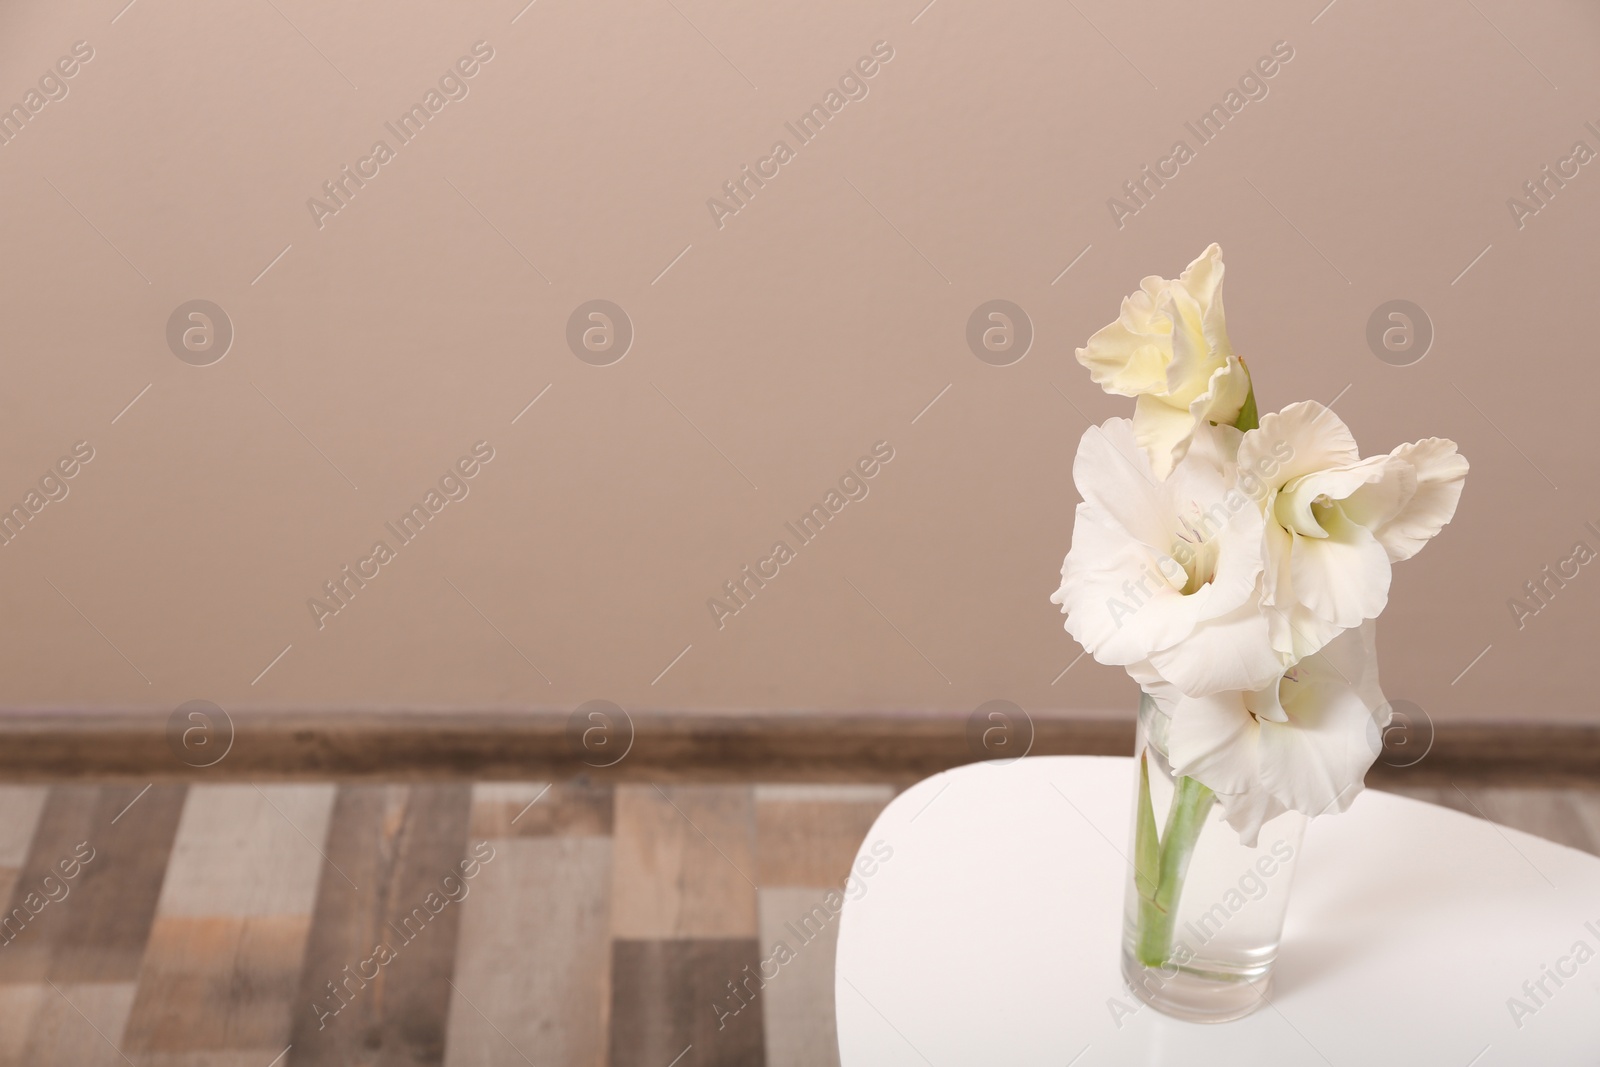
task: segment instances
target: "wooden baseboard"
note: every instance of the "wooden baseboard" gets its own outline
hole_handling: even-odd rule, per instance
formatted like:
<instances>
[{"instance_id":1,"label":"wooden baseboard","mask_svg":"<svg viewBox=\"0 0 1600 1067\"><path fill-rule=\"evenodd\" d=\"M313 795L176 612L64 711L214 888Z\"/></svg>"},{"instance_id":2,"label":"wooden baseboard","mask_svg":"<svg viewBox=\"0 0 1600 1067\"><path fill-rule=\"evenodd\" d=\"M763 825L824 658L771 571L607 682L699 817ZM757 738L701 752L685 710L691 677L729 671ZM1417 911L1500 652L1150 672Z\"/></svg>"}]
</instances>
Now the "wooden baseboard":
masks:
<instances>
[{"instance_id":1,"label":"wooden baseboard","mask_svg":"<svg viewBox=\"0 0 1600 1067\"><path fill-rule=\"evenodd\" d=\"M83 779L223 781L313 779L419 780L570 779L741 781L820 781L913 780L984 757L980 733L964 715L911 712L638 713L596 733L588 750L581 743L586 725L563 712L242 712L192 729L187 749L183 744L184 719L174 723L170 713L0 712L0 781ZM1424 757L1407 767L1417 748L1375 764L1369 782L1444 782L1454 777L1600 784L1600 724L1477 722L1440 725ZM1133 717L1097 718L1059 712L1032 714L1030 754L1128 754L1133 749ZM1016 752L1028 741L1025 723L1010 738Z\"/></svg>"}]
</instances>

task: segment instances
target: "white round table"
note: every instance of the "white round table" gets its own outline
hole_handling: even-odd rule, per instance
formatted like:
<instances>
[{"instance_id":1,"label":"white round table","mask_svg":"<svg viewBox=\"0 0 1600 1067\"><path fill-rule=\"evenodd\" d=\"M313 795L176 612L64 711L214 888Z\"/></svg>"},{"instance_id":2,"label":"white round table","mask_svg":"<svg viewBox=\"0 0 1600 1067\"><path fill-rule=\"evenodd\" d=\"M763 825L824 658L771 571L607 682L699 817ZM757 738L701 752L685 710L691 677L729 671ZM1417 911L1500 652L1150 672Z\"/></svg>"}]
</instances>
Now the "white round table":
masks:
<instances>
[{"instance_id":1,"label":"white round table","mask_svg":"<svg viewBox=\"0 0 1600 1067\"><path fill-rule=\"evenodd\" d=\"M973 764L926 779L897 797L880 815L857 855L857 895L843 909L837 950L835 998L842 1067L1092 1067L1113 1064L1255 1067L1403 1065L1407 1067L1550 1067L1600 1064L1600 858L1427 803L1368 790L1345 813L1315 819L1306 833L1269 1003L1243 1020L1210 1026L1177 1021L1141 1004L1122 984L1118 955L1135 763L1126 758L1040 757L1005 765ZM1532 1010L1513 1013L1510 997ZM1544 969L1569 973L1555 982Z\"/></svg>"}]
</instances>

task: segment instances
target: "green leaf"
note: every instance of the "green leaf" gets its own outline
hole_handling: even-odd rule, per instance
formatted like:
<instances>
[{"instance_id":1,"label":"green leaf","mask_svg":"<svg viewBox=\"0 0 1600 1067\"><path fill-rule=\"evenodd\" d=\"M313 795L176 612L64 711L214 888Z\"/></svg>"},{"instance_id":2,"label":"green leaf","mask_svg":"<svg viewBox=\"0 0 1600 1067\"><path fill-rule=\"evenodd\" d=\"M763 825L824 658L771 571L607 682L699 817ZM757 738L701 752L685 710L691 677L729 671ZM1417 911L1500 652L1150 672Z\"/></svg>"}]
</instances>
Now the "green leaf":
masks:
<instances>
[{"instance_id":1,"label":"green leaf","mask_svg":"<svg viewBox=\"0 0 1600 1067\"><path fill-rule=\"evenodd\" d=\"M1137 886L1141 896L1149 901L1154 902L1160 874L1159 845L1151 798L1147 754L1141 754L1140 783L1137 806L1135 853L1134 861Z\"/></svg>"},{"instance_id":2,"label":"green leaf","mask_svg":"<svg viewBox=\"0 0 1600 1067\"><path fill-rule=\"evenodd\" d=\"M1259 415L1253 385L1253 380L1246 365L1246 374L1250 384L1246 399L1233 425L1241 431L1249 431L1259 427ZM1245 366L1242 358L1240 366Z\"/></svg>"},{"instance_id":3,"label":"green leaf","mask_svg":"<svg viewBox=\"0 0 1600 1067\"><path fill-rule=\"evenodd\" d=\"M1259 419L1253 385L1238 416L1233 425L1242 431L1249 431L1259 427Z\"/></svg>"}]
</instances>

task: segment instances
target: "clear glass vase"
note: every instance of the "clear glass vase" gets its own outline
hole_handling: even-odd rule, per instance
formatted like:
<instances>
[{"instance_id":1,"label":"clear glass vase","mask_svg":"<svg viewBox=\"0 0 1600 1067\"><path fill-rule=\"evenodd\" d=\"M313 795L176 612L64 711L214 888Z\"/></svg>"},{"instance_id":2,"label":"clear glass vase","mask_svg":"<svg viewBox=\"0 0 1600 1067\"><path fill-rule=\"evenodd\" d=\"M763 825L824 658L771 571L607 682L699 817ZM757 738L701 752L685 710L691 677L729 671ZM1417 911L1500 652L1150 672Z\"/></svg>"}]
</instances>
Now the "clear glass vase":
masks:
<instances>
[{"instance_id":1,"label":"clear glass vase","mask_svg":"<svg viewBox=\"0 0 1600 1067\"><path fill-rule=\"evenodd\" d=\"M1132 862L1126 891L1122 956L1123 975L1135 996L1165 1014L1195 1022L1221 1022L1243 1017L1262 1005L1270 985L1306 817L1291 811L1263 825L1255 848L1242 845L1210 790L1191 778L1174 778L1167 756L1167 718L1148 695L1142 695L1137 736Z\"/></svg>"}]
</instances>

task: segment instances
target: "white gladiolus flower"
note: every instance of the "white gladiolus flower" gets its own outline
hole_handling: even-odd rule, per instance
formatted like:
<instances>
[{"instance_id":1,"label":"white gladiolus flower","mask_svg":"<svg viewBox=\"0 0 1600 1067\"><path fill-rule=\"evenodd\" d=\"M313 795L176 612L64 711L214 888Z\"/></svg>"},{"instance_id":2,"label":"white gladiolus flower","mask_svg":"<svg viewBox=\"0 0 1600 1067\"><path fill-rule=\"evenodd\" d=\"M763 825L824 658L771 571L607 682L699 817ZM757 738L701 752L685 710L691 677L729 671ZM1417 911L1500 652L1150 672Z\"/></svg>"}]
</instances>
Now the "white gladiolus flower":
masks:
<instances>
[{"instance_id":1,"label":"white gladiolus flower","mask_svg":"<svg viewBox=\"0 0 1600 1067\"><path fill-rule=\"evenodd\" d=\"M1168 755L1175 775L1190 776L1214 791L1226 817L1245 845L1254 847L1261 825L1289 810L1312 816L1346 809L1363 787L1363 777L1381 750L1381 735L1392 713L1379 688L1374 637L1375 624L1370 621L1339 635L1317 654L1300 661L1278 680L1255 692L1229 692L1178 699L1170 714Z\"/></svg>"},{"instance_id":2,"label":"white gladiolus flower","mask_svg":"<svg viewBox=\"0 0 1600 1067\"><path fill-rule=\"evenodd\" d=\"M1154 276L1144 278L1138 291L1124 299L1118 319L1091 336L1086 347L1075 350L1078 359L1107 393L1136 398L1133 426L1138 443L1147 453L1156 479L1165 479L1186 454L1197 428L1207 423L1232 424L1238 417L1251 390L1247 369L1233 352L1226 332L1221 294L1224 269L1219 246L1213 243L1173 281Z\"/></svg>"},{"instance_id":3,"label":"white gladiolus flower","mask_svg":"<svg viewBox=\"0 0 1600 1067\"><path fill-rule=\"evenodd\" d=\"M1344 423L1320 403L1297 403L1261 419L1249 371L1231 349L1222 312L1222 254L1214 243L1174 281L1150 276L1123 302L1118 320L1095 333L1076 356L1106 392L1136 398L1133 419L1113 419L1083 434L1072 472L1082 497L1054 601L1066 614L1065 628L1099 663L1122 666L1146 695L1140 713L1146 751L1141 753L1128 916L1135 924L1125 948L1143 968L1162 969L1173 959L1175 917L1191 858L1214 803L1248 848L1255 848L1263 825L1291 811L1310 817L1348 809L1377 755L1392 713L1378 685L1373 619L1387 606L1393 564L1417 553L1454 515L1469 466L1451 441L1432 437L1364 460ZM1164 829L1158 829L1152 801L1149 751L1164 751L1173 781Z\"/></svg>"},{"instance_id":4,"label":"white gladiolus flower","mask_svg":"<svg viewBox=\"0 0 1600 1067\"><path fill-rule=\"evenodd\" d=\"M1237 456L1241 469L1254 469L1259 460L1288 456L1259 498L1263 514L1263 597L1277 650L1297 659L1316 652L1343 631L1376 617L1387 605L1392 563L1410 558L1453 517L1469 466L1451 441L1435 438L1400 446L1387 455L1362 459L1348 427L1330 410L1314 402L1300 402L1262 418L1260 427L1244 435Z\"/></svg>"},{"instance_id":5,"label":"white gladiolus flower","mask_svg":"<svg viewBox=\"0 0 1600 1067\"><path fill-rule=\"evenodd\" d=\"M1280 676L1289 661L1272 647L1270 627L1260 602L1264 519L1259 505L1238 484L1233 457L1242 434L1236 428L1199 425L1191 447L1166 480L1158 481L1128 419L1113 419L1084 433L1074 465L1074 479L1084 499L1076 513L1072 546L1063 563L1061 586L1051 598L1067 615L1065 627L1099 662L1127 667L1136 675L1151 671L1189 695L1260 688ZM1276 472L1278 463L1267 462L1266 471Z\"/></svg>"}]
</instances>

